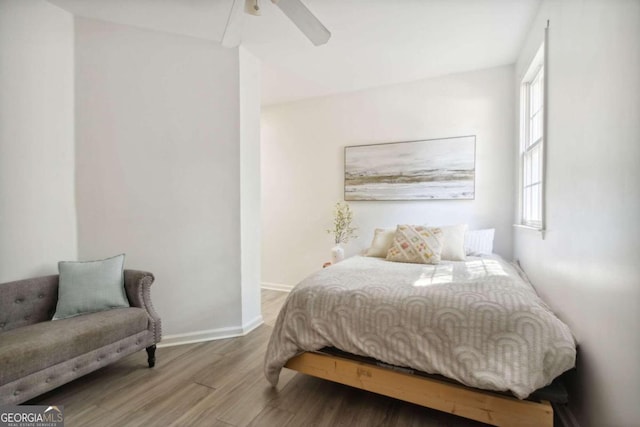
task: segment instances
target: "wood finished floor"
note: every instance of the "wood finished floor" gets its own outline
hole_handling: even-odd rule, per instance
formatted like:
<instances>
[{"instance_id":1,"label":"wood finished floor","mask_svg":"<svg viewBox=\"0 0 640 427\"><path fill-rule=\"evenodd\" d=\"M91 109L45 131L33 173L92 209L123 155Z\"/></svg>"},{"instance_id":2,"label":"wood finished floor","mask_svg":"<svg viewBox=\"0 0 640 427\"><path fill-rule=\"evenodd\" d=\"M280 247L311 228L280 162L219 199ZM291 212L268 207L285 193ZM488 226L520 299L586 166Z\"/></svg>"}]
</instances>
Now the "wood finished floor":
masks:
<instances>
[{"instance_id":1,"label":"wood finished floor","mask_svg":"<svg viewBox=\"0 0 640 427\"><path fill-rule=\"evenodd\" d=\"M142 351L34 399L27 404L64 405L66 427L83 426L200 426L223 427L374 426L407 427L430 426L483 426L485 425L356 389L307 376L283 369L277 389L271 388L262 372L264 354L277 314L288 294L282 292L262 290L263 325L243 337L158 349L156 355L157 362L155 368L149 369L146 364L146 353Z\"/></svg>"}]
</instances>

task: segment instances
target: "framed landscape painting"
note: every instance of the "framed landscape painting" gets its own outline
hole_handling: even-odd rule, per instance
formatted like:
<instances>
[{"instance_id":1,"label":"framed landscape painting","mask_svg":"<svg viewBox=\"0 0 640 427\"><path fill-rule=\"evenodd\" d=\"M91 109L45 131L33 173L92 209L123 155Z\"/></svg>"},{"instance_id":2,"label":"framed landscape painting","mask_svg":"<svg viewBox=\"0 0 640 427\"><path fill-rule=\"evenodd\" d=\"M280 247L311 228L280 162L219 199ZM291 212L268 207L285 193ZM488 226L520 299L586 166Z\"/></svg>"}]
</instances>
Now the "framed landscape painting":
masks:
<instances>
[{"instance_id":1,"label":"framed landscape painting","mask_svg":"<svg viewBox=\"0 0 640 427\"><path fill-rule=\"evenodd\" d=\"M448 138L345 147L345 201L374 200L430 200L475 199L475 135Z\"/></svg>"}]
</instances>

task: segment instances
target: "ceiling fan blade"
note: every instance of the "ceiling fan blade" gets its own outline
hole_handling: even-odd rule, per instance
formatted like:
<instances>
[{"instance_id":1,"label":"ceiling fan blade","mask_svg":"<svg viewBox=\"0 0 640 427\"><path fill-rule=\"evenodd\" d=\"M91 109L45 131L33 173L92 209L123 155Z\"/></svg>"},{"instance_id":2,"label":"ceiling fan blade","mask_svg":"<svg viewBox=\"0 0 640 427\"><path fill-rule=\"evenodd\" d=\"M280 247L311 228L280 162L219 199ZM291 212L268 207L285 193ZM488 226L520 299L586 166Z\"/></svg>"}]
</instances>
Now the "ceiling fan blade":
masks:
<instances>
[{"instance_id":1,"label":"ceiling fan blade","mask_svg":"<svg viewBox=\"0 0 640 427\"><path fill-rule=\"evenodd\" d=\"M283 12L305 35L315 46L318 46L327 43L331 36L329 31L309 10L300 0L270 0L280 8Z\"/></svg>"}]
</instances>

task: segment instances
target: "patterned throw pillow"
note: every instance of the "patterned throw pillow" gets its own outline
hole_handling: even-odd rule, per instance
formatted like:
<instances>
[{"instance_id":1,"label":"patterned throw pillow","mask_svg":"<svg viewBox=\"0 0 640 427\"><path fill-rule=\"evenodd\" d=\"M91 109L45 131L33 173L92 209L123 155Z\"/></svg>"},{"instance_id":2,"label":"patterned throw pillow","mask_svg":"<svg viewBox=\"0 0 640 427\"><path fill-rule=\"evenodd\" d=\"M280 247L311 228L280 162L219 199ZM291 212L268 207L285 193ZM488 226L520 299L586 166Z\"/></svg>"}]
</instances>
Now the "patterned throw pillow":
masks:
<instances>
[{"instance_id":1,"label":"patterned throw pillow","mask_svg":"<svg viewBox=\"0 0 640 427\"><path fill-rule=\"evenodd\" d=\"M441 228L432 228L416 225L398 225L394 237L393 243L388 251L386 259L391 261L411 263L436 264L440 262L443 243L443 234Z\"/></svg>"}]
</instances>

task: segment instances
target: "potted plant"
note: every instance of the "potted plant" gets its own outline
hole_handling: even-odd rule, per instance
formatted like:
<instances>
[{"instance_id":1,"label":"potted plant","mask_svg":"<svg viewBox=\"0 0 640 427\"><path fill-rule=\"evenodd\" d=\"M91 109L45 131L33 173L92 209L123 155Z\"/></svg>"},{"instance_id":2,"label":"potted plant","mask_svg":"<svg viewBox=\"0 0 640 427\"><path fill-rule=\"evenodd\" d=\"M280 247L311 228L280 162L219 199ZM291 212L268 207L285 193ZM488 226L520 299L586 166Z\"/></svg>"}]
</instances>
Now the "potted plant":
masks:
<instances>
[{"instance_id":1,"label":"potted plant","mask_svg":"<svg viewBox=\"0 0 640 427\"><path fill-rule=\"evenodd\" d=\"M340 245L348 243L351 238L356 238L355 232L358 228L352 227L353 214L348 204L347 203L337 202L334 208L334 220L332 229L327 229L327 233L333 234L335 246L331 249L332 259L332 263L336 263L342 261L344 258L344 248Z\"/></svg>"}]
</instances>

